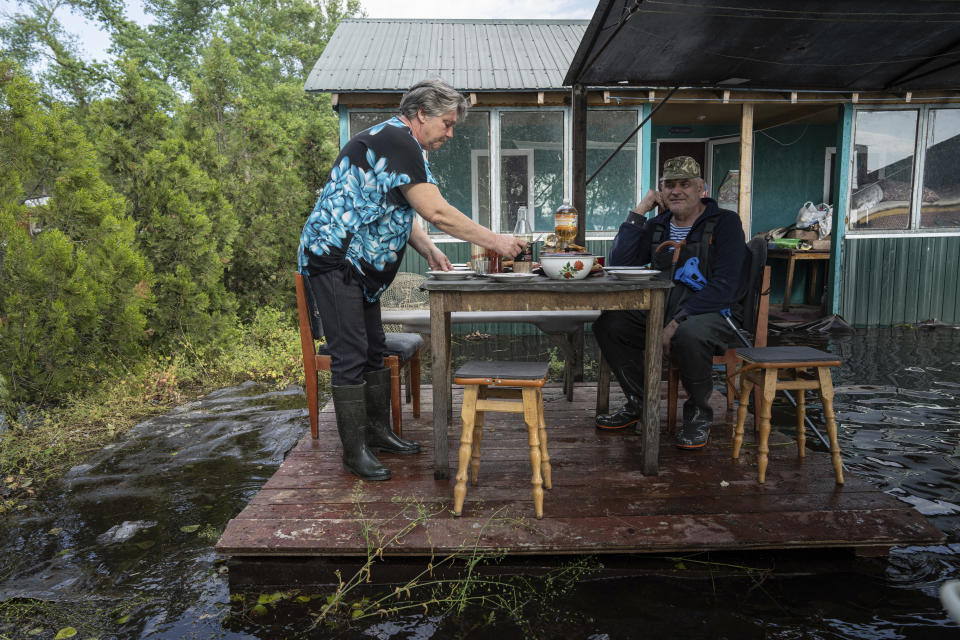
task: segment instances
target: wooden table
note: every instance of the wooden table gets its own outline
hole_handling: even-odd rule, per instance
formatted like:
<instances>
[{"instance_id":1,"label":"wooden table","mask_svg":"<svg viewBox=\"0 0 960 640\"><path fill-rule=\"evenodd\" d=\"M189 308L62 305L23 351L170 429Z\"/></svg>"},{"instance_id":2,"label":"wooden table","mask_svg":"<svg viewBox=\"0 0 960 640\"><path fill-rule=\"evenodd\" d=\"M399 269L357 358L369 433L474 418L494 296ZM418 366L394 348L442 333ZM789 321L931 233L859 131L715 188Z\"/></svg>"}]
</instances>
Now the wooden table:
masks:
<instances>
[{"instance_id":1,"label":"wooden table","mask_svg":"<svg viewBox=\"0 0 960 640\"><path fill-rule=\"evenodd\" d=\"M533 313L555 310L648 310L645 350L643 454L642 470L645 475L658 474L659 432L659 396L662 350L660 338L664 312L665 293L673 284L668 280L624 281L606 276L569 281L561 281L540 277L527 283L497 282L487 279L477 279L445 281L429 278L420 286L429 292L430 307L434 420L434 475L438 480L449 476L447 435L452 416L451 390L451 311L525 311Z\"/></svg>"},{"instance_id":2,"label":"wooden table","mask_svg":"<svg viewBox=\"0 0 960 640\"><path fill-rule=\"evenodd\" d=\"M768 258L782 259L787 260L787 268L786 281L782 311L789 311L795 265L797 261L830 261L830 251L790 249L773 249L768 251ZM808 277L807 299L813 299L816 294L817 276L818 270L815 264L809 262Z\"/></svg>"}]
</instances>

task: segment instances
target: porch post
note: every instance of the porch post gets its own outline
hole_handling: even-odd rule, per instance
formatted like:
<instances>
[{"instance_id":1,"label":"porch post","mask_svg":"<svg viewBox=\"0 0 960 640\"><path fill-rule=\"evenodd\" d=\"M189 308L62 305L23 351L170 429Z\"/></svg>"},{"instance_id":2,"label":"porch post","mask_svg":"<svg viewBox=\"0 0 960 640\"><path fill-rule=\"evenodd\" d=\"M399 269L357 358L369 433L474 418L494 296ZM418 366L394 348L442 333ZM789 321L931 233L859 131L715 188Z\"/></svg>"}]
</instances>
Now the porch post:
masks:
<instances>
[{"instance_id":1,"label":"porch post","mask_svg":"<svg viewBox=\"0 0 960 640\"><path fill-rule=\"evenodd\" d=\"M342 149L344 145L348 142L350 137L349 132L349 109L342 106L337 109L339 130L339 148Z\"/></svg>"},{"instance_id":2,"label":"porch post","mask_svg":"<svg viewBox=\"0 0 960 640\"><path fill-rule=\"evenodd\" d=\"M642 105L641 119L646 120L641 128L640 137L640 170L639 193L636 200L639 202L649 190L655 188L656 184L655 169L653 168L652 147L652 119L648 119L652 110L652 104L645 101Z\"/></svg>"},{"instance_id":3,"label":"porch post","mask_svg":"<svg viewBox=\"0 0 960 640\"><path fill-rule=\"evenodd\" d=\"M738 205L738 211L747 240L751 239L752 215L752 174L754 105L746 103L742 105L740 157L740 175Z\"/></svg>"},{"instance_id":4,"label":"porch post","mask_svg":"<svg viewBox=\"0 0 960 640\"><path fill-rule=\"evenodd\" d=\"M587 100L587 89L585 85L575 83L572 88L571 105L572 139L572 203L578 212L577 234L575 243L585 247L586 186Z\"/></svg>"},{"instance_id":5,"label":"porch post","mask_svg":"<svg viewBox=\"0 0 960 640\"><path fill-rule=\"evenodd\" d=\"M838 123L834 172L834 195L831 238L831 256L827 271L828 286L826 307L831 315L839 314L842 286L842 250L850 198L850 191L853 112L853 104L845 103L840 106L840 117Z\"/></svg>"}]
</instances>

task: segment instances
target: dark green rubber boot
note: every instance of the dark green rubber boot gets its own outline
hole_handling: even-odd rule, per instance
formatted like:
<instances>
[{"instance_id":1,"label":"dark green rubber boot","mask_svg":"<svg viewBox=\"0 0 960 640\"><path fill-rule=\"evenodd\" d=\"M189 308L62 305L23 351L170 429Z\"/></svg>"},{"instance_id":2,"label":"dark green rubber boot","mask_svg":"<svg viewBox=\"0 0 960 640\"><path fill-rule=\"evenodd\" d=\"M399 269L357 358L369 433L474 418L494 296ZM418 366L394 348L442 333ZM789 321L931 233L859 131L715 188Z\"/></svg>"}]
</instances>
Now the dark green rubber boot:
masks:
<instances>
[{"instance_id":1,"label":"dark green rubber boot","mask_svg":"<svg viewBox=\"0 0 960 640\"><path fill-rule=\"evenodd\" d=\"M366 434L366 444L373 451L402 454L410 454L419 453L421 444L402 439L392 431L391 412L390 368L384 369L366 373L365 378L367 383L365 393L368 427Z\"/></svg>"},{"instance_id":2,"label":"dark green rubber boot","mask_svg":"<svg viewBox=\"0 0 960 640\"><path fill-rule=\"evenodd\" d=\"M338 431L343 448L343 464L345 469L362 479L374 481L390 480L391 476L390 470L381 464L366 445L366 435L368 428L368 418L366 409L365 390L366 384L352 385L332 386L332 391Z\"/></svg>"},{"instance_id":3,"label":"dark green rubber boot","mask_svg":"<svg viewBox=\"0 0 960 640\"><path fill-rule=\"evenodd\" d=\"M643 412L643 401L642 397L631 394L626 394L627 402L620 410L614 413L606 414L598 414L595 419L596 427L602 430L618 430L623 429L642 420Z\"/></svg>"}]
</instances>

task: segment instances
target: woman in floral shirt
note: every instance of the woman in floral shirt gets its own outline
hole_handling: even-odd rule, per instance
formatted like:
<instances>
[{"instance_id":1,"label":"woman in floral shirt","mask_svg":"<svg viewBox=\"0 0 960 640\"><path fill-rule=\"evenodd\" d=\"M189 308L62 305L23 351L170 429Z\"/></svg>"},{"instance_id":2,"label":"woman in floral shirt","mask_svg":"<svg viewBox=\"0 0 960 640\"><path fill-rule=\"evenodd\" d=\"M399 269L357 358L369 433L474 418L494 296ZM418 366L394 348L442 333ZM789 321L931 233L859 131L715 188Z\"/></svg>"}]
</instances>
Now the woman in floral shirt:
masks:
<instances>
[{"instance_id":1,"label":"woman in floral shirt","mask_svg":"<svg viewBox=\"0 0 960 640\"><path fill-rule=\"evenodd\" d=\"M419 444L401 439L390 430L389 414L382 411L384 397L389 402L389 370L384 367L385 337L381 321L379 298L395 276L408 243L427 260L431 269L450 270L450 262L415 220L416 213L447 234L512 257L524 248L523 242L512 236L496 234L472 221L443 198L430 171L425 151L436 150L453 135L453 127L465 114L469 104L461 94L437 78L418 83L403 96L397 116L355 135L342 149L326 185L302 231L298 254L298 272L305 276L313 316L319 318L331 357L332 392L345 469L366 480L389 480L391 473L373 454L374 450L403 454L420 452Z\"/></svg>"}]
</instances>

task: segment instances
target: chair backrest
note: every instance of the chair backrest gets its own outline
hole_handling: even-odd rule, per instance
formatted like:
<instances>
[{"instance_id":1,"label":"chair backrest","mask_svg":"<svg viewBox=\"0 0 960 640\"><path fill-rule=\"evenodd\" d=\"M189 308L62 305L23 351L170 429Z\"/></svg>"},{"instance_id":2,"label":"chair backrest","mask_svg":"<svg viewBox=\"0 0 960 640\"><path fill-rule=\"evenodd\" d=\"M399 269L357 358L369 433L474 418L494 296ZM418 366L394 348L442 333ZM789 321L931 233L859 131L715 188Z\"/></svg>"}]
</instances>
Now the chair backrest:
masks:
<instances>
[{"instance_id":1,"label":"chair backrest","mask_svg":"<svg viewBox=\"0 0 960 640\"><path fill-rule=\"evenodd\" d=\"M312 298L309 285L301 274L295 272L295 283L298 313L298 321L304 360L314 359L317 354L314 341L316 336L323 337L322 325L319 316L315 311L315 305L311 304Z\"/></svg>"},{"instance_id":2,"label":"chair backrest","mask_svg":"<svg viewBox=\"0 0 960 640\"><path fill-rule=\"evenodd\" d=\"M398 272L390 285L383 293L380 298L381 308L393 310L425 309L429 309L429 294L425 291L421 290L420 286L426 278L424 275L410 272Z\"/></svg>"},{"instance_id":3,"label":"chair backrest","mask_svg":"<svg viewBox=\"0 0 960 640\"><path fill-rule=\"evenodd\" d=\"M764 344L767 331L767 317L769 306L769 271L766 265L767 255L767 242L765 238L755 236L747 244L750 260L750 265L747 285L742 303L743 307L743 329L758 335L762 333L764 337Z\"/></svg>"}]
</instances>

